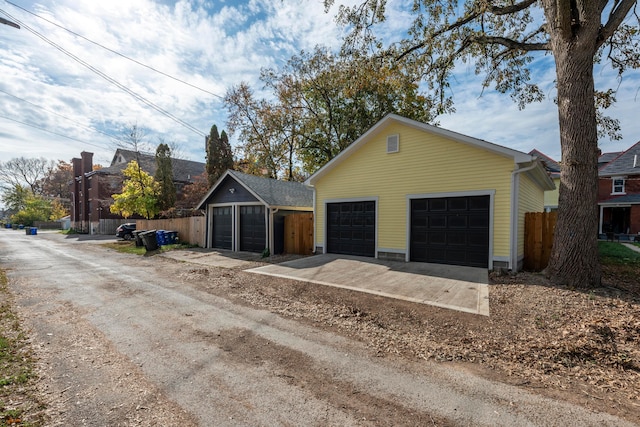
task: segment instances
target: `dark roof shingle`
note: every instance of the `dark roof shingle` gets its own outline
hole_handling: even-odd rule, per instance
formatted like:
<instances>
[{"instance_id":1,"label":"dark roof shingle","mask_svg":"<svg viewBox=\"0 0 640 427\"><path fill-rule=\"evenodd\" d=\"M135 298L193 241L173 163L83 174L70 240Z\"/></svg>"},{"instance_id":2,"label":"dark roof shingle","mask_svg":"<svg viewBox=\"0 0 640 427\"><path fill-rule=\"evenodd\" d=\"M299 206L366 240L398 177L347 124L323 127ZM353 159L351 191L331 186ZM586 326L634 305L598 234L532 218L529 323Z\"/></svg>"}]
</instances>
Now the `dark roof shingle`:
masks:
<instances>
[{"instance_id":1,"label":"dark roof shingle","mask_svg":"<svg viewBox=\"0 0 640 427\"><path fill-rule=\"evenodd\" d=\"M633 175L640 174L640 141L639 141L614 159L612 160L604 166L599 169L599 176L608 177L606 176L629 175Z\"/></svg>"},{"instance_id":2,"label":"dark roof shingle","mask_svg":"<svg viewBox=\"0 0 640 427\"><path fill-rule=\"evenodd\" d=\"M313 207L313 190L299 182L285 181L251 175L229 169L228 174L251 190L270 206Z\"/></svg>"}]
</instances>

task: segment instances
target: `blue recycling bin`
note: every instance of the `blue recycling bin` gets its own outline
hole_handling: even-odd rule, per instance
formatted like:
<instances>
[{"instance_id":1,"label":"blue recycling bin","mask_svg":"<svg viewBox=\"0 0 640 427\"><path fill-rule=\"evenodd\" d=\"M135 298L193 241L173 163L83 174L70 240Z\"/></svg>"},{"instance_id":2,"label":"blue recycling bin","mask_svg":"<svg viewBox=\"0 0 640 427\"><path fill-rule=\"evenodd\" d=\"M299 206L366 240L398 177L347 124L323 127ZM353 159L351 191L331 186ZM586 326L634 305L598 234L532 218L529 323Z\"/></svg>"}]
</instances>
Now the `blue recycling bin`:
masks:
<instances>
[{"instance_id":1,"label":"blue recycling bin","mask_svg":"<svg viewBox=\"0 0 640 427\"><path fill-rule=\"evenodd\" d=\"M31 230L31 235L37 235L37 229L38 231L37 227L31 227L30 232Z\"/></svg>"},{"instance_id":2,"label":"blue recycling bin","mask_svg":"<svg viewBox=\"0 0 640 427\"><path fill-rule=\"evenodd\" d=\"M164 230L157 230L156 233L156 239L159 246L163 246L167 244L166 239L166 235Z\"/></svg>"}]
</instances>

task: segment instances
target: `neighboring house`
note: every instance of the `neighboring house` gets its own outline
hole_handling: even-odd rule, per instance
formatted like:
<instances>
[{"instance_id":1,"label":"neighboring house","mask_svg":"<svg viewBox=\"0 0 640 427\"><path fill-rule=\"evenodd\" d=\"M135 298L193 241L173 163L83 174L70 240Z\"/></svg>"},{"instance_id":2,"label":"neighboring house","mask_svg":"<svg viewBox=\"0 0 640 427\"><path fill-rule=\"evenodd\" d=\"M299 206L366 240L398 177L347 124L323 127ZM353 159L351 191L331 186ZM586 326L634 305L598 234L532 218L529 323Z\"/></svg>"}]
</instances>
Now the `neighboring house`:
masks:
<instances>
[{"instance_id":1,"label":"neighboring house","mask_svg":"<svg viewBox=\"0 0 640 427\"><path fill-rule=\"evenodd\" d=\"M598 166L599 170L601 168L616 158L624 152L611 152L609 153L602 153L599 155L598 162Z\"/></svg>"},{"instance_id":2,"label":"neighboring house","mask_svg":"<svg viewBox=\"0 0 640 427\"><path fill-rule=\"evenodd\" d=\"M640 234L640 141L627 150L619 154L599 169L598 204L600 214L599 233Z\"/></svg>"},{"instance_id":3,"label":"neighboring house","mask_svg":"<svg viewBox=\"0 0 640 427\"><path fill-rule=\"evenodd\" d=\"M298 212L313 212L313 191L301 183L283 181L246 174L237 171L229 170L220 177L197 207L206 211L206 247L236 251L263 252L266 248L273 254L282 253L284 246L284 221L286 216Z\"/></svg>"},{"instance_id":4,"label":"neighboring house","mask_svg":"<svg viewBox=\"0 0 640 427\"><path fill-rule=\"evenodd\" d=\"M70 183L72 196L71 226L78 231L92 233L99 232L100 219L122 219L121 216L111 213L109 208L113 202L112 195L121 192L124 179L122 172L130 161L137 160L144 171L153 176L157 167L154 154L139 153L129 150L117 149L112 161L109 167L93 170L93 153L87 152L81 152L81 158L72 159L73 172L74 180ZM193 181L195 177L205 172L205 163L179 159L172 159L174 180L177 198L181 197L182 188Z\"/></svg>"},{"instance_id":5,"label":"neighboring house","mask_svg":"<svg viewBox=\"0 0 640 427\"><path fill-rule=\"evenodd\" d=\"M483 267L491 269L501 267L516 270L521 268L524 252L524 217L526 212L541 212L544 207L544 192L554 188L553 182L537 157L488 142L395 115L388 115L304 182L314 188L315 247L317 253L334 253L400 260Z\"/></svg>"},{"instance_id":6,"label":"neighboring house","mask_svg":"<svg viewBox=\"0 0 640 427\"><path fill-rule=\"evenodd\" d=\"M544 196L544 208L546 212L556 211L558 208L560 181L560 164L548 156L534 148L529 154L537 157L541 160L554 183L555 187L553 190L545 191Z\"/></svg>"}]
</instances>

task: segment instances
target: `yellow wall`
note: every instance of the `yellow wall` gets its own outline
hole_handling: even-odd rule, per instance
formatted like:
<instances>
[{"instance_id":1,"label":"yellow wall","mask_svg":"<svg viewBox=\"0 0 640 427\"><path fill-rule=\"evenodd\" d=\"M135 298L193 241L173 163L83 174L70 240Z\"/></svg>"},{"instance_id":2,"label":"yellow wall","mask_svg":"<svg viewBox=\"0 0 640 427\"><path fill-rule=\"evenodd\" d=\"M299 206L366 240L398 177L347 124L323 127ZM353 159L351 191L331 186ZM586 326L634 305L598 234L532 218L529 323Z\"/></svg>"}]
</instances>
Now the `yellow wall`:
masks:
<instances>
[{"instance_id":1,"label":"yellow wall","mask_svg":"<svg viewBox=\"0 0 640 427\"><path fill-rule=\"evenodd\" d=\"M315 185L316 193L315 237L318 245L324 245L325 199L378 198L378 237L377 246L380 250L391 249L407 252L407 194L423 194L495 190L493 226L493 256L509 257L511 174L514 168L513 159L502 156L398 123L392 123L363 145L352 155L318 180ZM399 153L386 154L386 136L399 133Z\"/></svg>"},{"instance_id":2,"label":"yellow wall","mask_svg":"<svg viewBox=\"0 0 640 427\"><path fill-rule=\"evenodd\" d=\"M544 207L543 201L544 201L543 195L544 191L538 186L525 174L519 174L519 187L518 224L518 239L517 252L519 257L524 257L524 235L525 213L530 212L542 212Z\"/></svg>"},{"instance_id":3,"label":"yellow wall","mask_svg":"<svg viewBox=\"0 0 640 427\"><path fill-rule=\"evenodd\" d=\"M557 207L558 205L559 196L560 178L552 178L556 188L554 190L546 191L544 193L544 206L550 206Z\"/></svg>"}]
</instances>

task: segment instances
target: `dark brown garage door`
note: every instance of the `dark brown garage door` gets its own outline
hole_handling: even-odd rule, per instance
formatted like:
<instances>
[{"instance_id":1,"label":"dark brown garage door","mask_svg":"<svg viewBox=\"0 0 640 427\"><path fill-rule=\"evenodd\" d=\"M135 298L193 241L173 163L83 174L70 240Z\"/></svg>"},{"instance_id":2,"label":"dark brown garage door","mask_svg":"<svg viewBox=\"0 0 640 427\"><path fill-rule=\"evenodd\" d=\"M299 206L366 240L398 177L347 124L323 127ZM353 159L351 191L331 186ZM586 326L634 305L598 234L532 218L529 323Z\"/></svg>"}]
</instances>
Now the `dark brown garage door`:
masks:
<instances>
[{"instance_id":1,"label":"dark brown garage door","mask_svg":"<svg viewBox=\"0 0 640 427\"><path fill-rule=\"evenodd\" d=\"M266 240L265 206L240 206L240 251L261 252L267 247Z\"/></svg>"},{"instance_id":2,"label":"dark brown garage door","mask_svg":"<svg viewBox=\"0 0 640 427\"><path fill-rule=\"evenodd\" d=\"M213 239L212 246L215 248L232 250L232 207L213 207Z\"/></svg>"},{"instance_id":3,"label":"dark brown garage door","mask_svg":"<svg viewBox=\"0 0 640 427\"><path fill-rule=\"evenodd\" d=\"M489 228L490 196L470 196L468 197L458 197L415 199L411 201L411 218L410 257L411 261L482 267L488 267L489 253Z\"/></svg>"},{"instance_id":4,"label":"dark brown garage door","mask_svg":"<svg viewBox=\"0 0 640 427\"><path fill-rule=\"evenodd\" d=\"M357 202L333 203L327 204L327 252L331 253L375 257L375 202L371 201Z\"/></svg>"}]
</instances>

